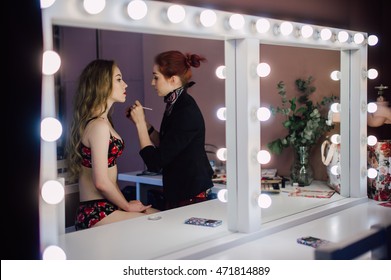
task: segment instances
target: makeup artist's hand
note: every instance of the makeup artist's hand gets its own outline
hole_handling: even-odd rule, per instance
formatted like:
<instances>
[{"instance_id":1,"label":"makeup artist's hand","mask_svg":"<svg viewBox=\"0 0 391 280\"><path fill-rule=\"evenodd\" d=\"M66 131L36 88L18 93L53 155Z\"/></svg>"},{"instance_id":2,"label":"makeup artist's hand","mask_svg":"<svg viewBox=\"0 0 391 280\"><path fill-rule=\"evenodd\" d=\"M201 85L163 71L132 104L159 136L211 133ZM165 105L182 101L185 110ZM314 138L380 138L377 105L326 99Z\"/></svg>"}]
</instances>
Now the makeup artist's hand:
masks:
<instances>
[{"instance_id":1,"label":"makeup artist's hand","mask_svg":"<svg viewBox=\"0 0 391 280\"><path fill-rule=\"evenodd\" d=\"M145 117L144 110L141 104L137 99L134 104L126 109L126 117L133 121L136 124L142 123L146 123Z\"/></svg>"}]
</instances>

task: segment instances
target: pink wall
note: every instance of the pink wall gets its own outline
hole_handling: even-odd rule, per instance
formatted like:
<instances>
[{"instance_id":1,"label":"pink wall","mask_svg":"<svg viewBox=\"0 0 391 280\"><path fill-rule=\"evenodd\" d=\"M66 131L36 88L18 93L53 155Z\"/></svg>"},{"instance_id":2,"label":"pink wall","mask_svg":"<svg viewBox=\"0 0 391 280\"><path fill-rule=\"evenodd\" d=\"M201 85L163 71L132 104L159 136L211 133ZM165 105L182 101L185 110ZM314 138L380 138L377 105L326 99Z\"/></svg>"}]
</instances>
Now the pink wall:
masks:
<instances>
[{"instance_id":1,"label":"pink wall","mask_svg":"<svg viewBox=\"0 0 391 280\"><path fill-rule=\"evenodd\" d=\"M139 149L139 144L135 127L125 116L125 108L139 99L145 106L153 108L153 111L146 111L147 118L158 130L165 106L162 98L158 97L151 85L153 59L156 54L168 50L175 49L185 52L196 53L204 56L208 59L199 69L193 69L193 80L197 83L189 91L199 104L204 116L206 127L206 142L221 147L225 147L225 122L218 120L216 116L217 109L225 106L225 81L217 78L214 70L219 66L224 64L224 41L153 35L107 31L100 31L97 40L95 30L65 28L62 37L60 53L64 60L61 76L66 102L64 102L66 123L70 122L71 104L78 75L84 66L97 55L95 40L99 42L98 52L100 57L116 60L128 85L127 92L127 101L123 104L115 104L113 117L116 128L125 141L126 147L124 154L118 162L120 172L144 169L144 165L138 153ZM311 75L315 78L316 93L313 97L320 101L321 96L330 94L339 95L339 83L333 81L329 78L330 72L339 68L339 53L334 51L316 50L289 47L262 45L260 49L261 62L268 62L272 69L270 77L260 79L261 87L260 99L263 106L276 106L280 104L280 99L276 90L276 84L283 79L287 85L288 95L294 94L293 87L294 80L298 78L305 78ZM275 138L284 136L286 132L282 127L281 118L272 117L270 121L262 123L261 145L264 149L267 143ZM265 168L277 168L280 175L288 176L290 165L293 159L291 150L287 149L281 156L274 156L270 164L263 166ZM325 179L326 173L325 168L320 161L320 154L319 147L314 147L312 158L316 179ZM75 33L83 36L85 41L81 46L78 42L78 37Z\"/></svg>"},{"instance_id":2,"label":"pink wall","mask_svg":"<svg viewBox=\"0 0 391 280\"><path fill-rule=\"evenodd\" d=\"M320 101L325 96L340 96L339 83L330 79L330 73L335 70L339 70L340 66L340 57L337 51L310 49L304 48L262 45L260 49L261 62L267 62L272 68L271 74L266 78L261 78L261 106L269 107L270 105L274 107L281 106L281 99L277 92L277 83L282 80L285 83L288 97L290 99L298 94L295 89L294 82L297 78L306 78L313 75L314 80L313 84L317 89L312 95L311 99L315 102ZM261 149L267 149L266 145L274 139L286 136L287 131L282 125L283 117L279 115L272 116L270 120L261 123ZM286 148L280 156L272 156L272 161L268 164L263 166L263 168L277 168L280 175L289 176L289 169L293 159L292 148ZM322 138L317 146L313 146L311 160L315 179L322 180L327 180L326 169L321 161L320 144L324 139ZM340 130L337 126L334 131Z\"/></svg>"}]
</instances>

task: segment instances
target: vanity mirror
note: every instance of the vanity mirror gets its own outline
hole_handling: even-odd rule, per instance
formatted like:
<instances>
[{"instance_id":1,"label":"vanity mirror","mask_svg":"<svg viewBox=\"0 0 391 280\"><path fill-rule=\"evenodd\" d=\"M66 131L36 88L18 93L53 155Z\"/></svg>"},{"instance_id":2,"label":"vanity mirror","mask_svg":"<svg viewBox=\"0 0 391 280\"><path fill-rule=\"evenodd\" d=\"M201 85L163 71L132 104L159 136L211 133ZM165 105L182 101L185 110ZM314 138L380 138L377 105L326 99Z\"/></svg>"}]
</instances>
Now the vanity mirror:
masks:
<instances>
[{"instance_id":1,"label":"vanity mirror","mask_svg":"<svg viewBox=\"0 0 391 280\"><path fill-rule=\"evenodd\" d=\"M89 13L83 8L83 1L75 0L56 0L54 4L42 10L43 19L44 51L53 50L53 26L58 25L119 31L219 40L224 43L224 55L226 71L225 88L225 103L227 110L226 130L228 190L228 227L230 231L253 232L261 228L261 211L258 206L260 171L259 164L254 159L260 148L261 131L259 123L254 117L254 113L260 105L260 82L255 70L262 57L259 50L260 44L280 45L332 50L338 51L340 55L340 66L341 118L345 120L341 124L342 159L341 170L343 175L341 195L345 197L364 197L366 193L366 65L366 43L343 42L337 41L337 34L342 31L347 32L349 39L356 34L367 35L363 33L311 25L314 32L310 37L304 38L303 23L289 23L268 18L269 30L265 31L266 22L257 17L218 11L212 11L197 7L181 6L155 1L131 1L127 0L107 1L100 11ZM59 224L56 205L48 204L42 198L40 202L41 214L41 246L42 250L49 245L58 244ZM57 179L56 160L56 143L42 140L42 152L40 184ZM43 78L42 119L56 116L54 92L54 75L45 75ZM131 13L135 2L145 9L135 14ZM293 33L286 33L286 26Z\"/></svg>"}]
</instances>

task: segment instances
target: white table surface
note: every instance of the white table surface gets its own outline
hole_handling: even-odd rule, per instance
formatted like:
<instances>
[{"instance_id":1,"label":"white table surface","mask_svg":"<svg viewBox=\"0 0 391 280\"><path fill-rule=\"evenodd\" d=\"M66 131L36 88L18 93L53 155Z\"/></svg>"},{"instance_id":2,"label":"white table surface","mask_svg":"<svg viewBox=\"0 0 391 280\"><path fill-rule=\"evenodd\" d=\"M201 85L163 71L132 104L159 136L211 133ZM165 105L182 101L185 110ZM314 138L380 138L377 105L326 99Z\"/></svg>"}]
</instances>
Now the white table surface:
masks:
<instances>
[{"instance_id":1,"label":"white table surface","mask_svg":"<svg viewBox=\"0 0 391 280\"><path fill-rule=\"evenodd\" d=\"M337 241L380 221L390 221L391 209L375 205L373 201L366 198L344 198L336 194L329 199L297 197L290 197L285 192L271 196L273 203L271 208L262 210L261 230L253 233L239 233L228 230L227 225L227 205L216 199L175 209L160 212L154 215L162 216L160 220L149 220L147 216L132 219L85 230L60 235L59 244L65 251L68 259L239 259L243 258L286 259L313 259L313 249L309 247L295 243L297 238L306 235L312 235L332 241ZM220 227L212 228L184 224L184 220L192 216L211 219L219 219L224 222Z\"/></svg>"},{"instance_id":2,"label":"white table surface","mask_svg":"<svg viewBox=\"0 0 391 280\"><path fill-rule=\"evenodd\" d=\"M208 241L216 239L231 234L226 225L226 205L216 200L208 201L175 209L160 212L152 216L161 216L161 220L149 220L148 216L136 218L75 232L65 234L60 236L60 243L62 247L67 255L67 259L152 259ZM222 225L215 228L190 225L184 224L184 220L193 216L214 219L219 219L223 221Z\"/></svg>"},{"instance_id":3,"label":"white table surface","mask_svg":"<svg viewBox=\"0 0 391 280\"><path fill-rule=\"evenodd\" d=\"M118 176L118 180L133 183L137 184L136 185L136 199L140 201L141 195L141 190L142 184L158 186L163 186L162 177L162 175L141 175L143 171L130 171L132 172L127 172L119 173ZM215 187L212 188L212 192L216 192L220 189L225 187L225 185L214 183Z\"/></svg>"},{"instance_id":4,"label":"white table surface","mask_svg":"<svg viewBox=\"0 0 391 280\"><path fill-rule=\"evenodd\" d=\"M248 242L208 256L204 258L217 260L228 259L236 259L240 260L247 259L289 260L293 259L308 260L314 259L314 248L297 243L297 238L307 236L311 236L325 239L331 242L340 242L346 240L358 233L368 230L373 225L379 223L391 223L391 209L378 205L380 202L369 200L366 202L352 207L300 225ZM370 253L361 257L364 259L370 257Z\"/></svg>"}]
</instances>

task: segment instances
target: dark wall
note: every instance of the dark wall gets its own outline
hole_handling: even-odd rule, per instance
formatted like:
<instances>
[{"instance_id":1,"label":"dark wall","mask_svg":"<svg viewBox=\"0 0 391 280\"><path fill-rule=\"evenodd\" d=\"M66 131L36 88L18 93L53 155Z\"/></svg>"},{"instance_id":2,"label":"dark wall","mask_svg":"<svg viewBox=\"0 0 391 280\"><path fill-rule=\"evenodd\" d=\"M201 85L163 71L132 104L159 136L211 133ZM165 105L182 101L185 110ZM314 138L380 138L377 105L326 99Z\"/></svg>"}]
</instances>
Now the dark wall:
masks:
<instances>
[{"instance_id":1,"label":"dark wall","mask_svg":"<svg viewBox=\"0 0 391 280\"><path fill-rule=\"evenodd\" d=\"M40 258L39 245L38 212L39 214L38 202L40 155L40 122L41 100L41 64L43 47L42 36L41 12L38 1L25 1L22 5L17 2L8 1L6 9L6 26L12 26L12 31L7 32L7 37L5 41L7 46L5 62L6 61L4 86L7 85L8 89L3 92L6 97L3 107L3 122L7 126L4 130L3 149L7 152L3 158L3 165L7 169L3 172L7 178L3 182L1 199L3 223L3 239L1 251L1 259L27 260Z\"/></svg>"}]
</instances>

